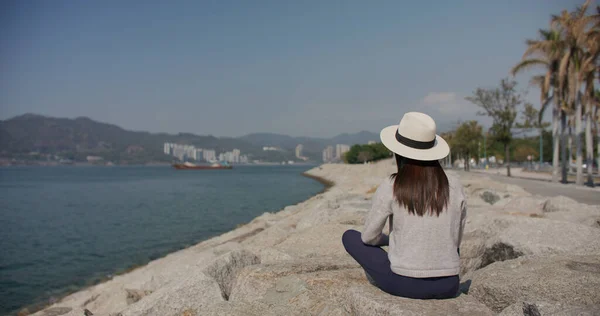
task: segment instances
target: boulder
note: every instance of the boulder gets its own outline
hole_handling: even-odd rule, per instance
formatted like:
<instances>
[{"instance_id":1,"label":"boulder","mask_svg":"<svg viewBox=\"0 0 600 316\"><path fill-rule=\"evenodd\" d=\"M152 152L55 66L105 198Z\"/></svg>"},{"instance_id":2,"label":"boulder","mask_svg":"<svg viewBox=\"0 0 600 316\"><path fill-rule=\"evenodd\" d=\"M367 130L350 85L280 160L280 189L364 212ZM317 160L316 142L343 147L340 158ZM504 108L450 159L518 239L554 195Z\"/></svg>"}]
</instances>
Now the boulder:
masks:
<instances>
[{"instance_id":1,"label":"boulder","mask_svg":"<svg viewBox=\"0 0 600 316\"><path fill-rule=\"evenodd\" d=\"M253 302L261 300L272 301L277 292L272 290L280 287L281 293L300 292L314 286L321 284L325 286L340 283L345 287L348 283L359 282L366 282L364 275L358 265L349 255L339 258L335 258L319 257L307 259L299 259L282 263L274 264L250 266L243 269L239 274L236 285L231 294L230 301L238 301ZM298 276L298 279L289 279L293 276ZM281 288L288 286L288 290L281 290ZM335 273L335 277L331 279L327 279L328 276L333 277ZM326 291L334 291L332 287ZM282 281L281 278L289 277ZM296 286L290 285L296 282ZM281 294L284 296L288 294Z\"/></svg>"},{"instance_id":2,"label":"boulder","mask_svg":"<svg viewBox=\"0 0 600 316\"><path fill-rule=\"evenodd\" d=\"M204 270L205 274L213 277L220 287L223 299L228 300L239 271L246 266L258 264L260 263L260 259L254 254L244 249L233 251L218 259Z\"/></svg>"},{"instance_id":3,"label":"boulder","mask_svg":"<svg viewBox=\"0 0 600 316\"><path fill-rule=\"evenodd\" d=\"M511 215L522 215L534 217L539 215L539 217L543 216L544 210L543 211L544 205L547 200L546 198L529 196L524 196L520 197L517 197L510 200L502 207L503 211Z\"/></svg>"},{"instance_id":4,"label":"boulder","mask_svg":"<svg viewBox=\"0 0 600 316\"><path fill-rule=\"evenodd\" d=\"M185 311L194 312L201 316L201 311L216 303L224 301L222 296L220 287L213 277L198 272L190 275L186 280L179 283L170 284L157 290L151 294L144 297L134 304L130 305L121 312L122 316L157 315L171 316L180 315Z\"/></svg>"},{"instance_id":5,"label":"boulder","mask_svg":"<svg viewBox=\"0 0 600 316\"><path fill-rule=\"evenodd\" d=\"M526 255L582 254L600 254L600 229L575 223L559 221L543 218L533 218L521 216L514 216L488 211L470 211L467 220L465 231L461 245L461 275L469 278L469 273L495 262L513 259Z\"/></svg>"},{"instance_id":6,"label":"boulder","mask_svg":"<svg viewBox=\"0 0 600 316\"><path fill-rule=\"evenodd\" d=\"M583 255L577 256L564 255L547 257L531 256L522 257L512 260L494 263L484 268L474 272L469 293L483 303L496 312L500 312L509 306L523 301L530 302L542 301L547 302L556 302L576 306L600 304L600 255Z\"/></svg>"},{"instance_id":7,"label":"boulder","mask_svg":"<svg viewBox=\"0 0 600 316\"><path fill-rule=\"evenodd\" d=\"M388 315L408 315L412 316L421 315L495 315L488 307L481 303L471 296L462 294L456 298L441 300L422 300L410 299L392 296L384 292L373 286L365 284L366 285L356 286L347 290L344 296L343 306L348 314L353 315L369 316Z\"/></svg>"},{"instance_id":8,"label":"boulder","mask_svg":"<svg viewBox=\"0 0 600 316\"><path fill-rule=\"evenodd\" d=\"M569 211L577 210L580 205L578 202L570 198L563 196L557 196L549 199L544 203L543 207L543 211L546 212Z\"/></svg>"}]
</instances>

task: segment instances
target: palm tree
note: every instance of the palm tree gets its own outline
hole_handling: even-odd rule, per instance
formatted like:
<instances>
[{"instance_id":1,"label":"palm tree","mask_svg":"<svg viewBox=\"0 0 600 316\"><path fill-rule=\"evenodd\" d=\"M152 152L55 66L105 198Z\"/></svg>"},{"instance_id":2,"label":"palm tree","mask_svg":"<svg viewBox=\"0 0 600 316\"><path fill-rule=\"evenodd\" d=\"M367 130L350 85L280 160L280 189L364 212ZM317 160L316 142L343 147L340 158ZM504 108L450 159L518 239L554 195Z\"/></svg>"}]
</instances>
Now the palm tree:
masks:
<instances>
[{"instance_id":1,"label":"palm tree","mask_svg":"<svg viewBox=\"0 0 600 316\"><path fill-rule=\"evenodd\" d=\"M581 86L583 82L584 64L586 56L586 47L589 41L588 31L590 24L594 21L585 15L591 0L586 0L584 4L571 13L565 10L559 15L552 16L552 26L560 30L565 47L565 51L560 61L558 77L559 86L559 90L566 90L565 100L569 108L574 109L575 121L577 174L576 180L577 184L583 184L582 156L581 136L582 128L582 99ZM567 162L563 160L563 168L564 168ZM563 177L566 177L565 170L563 169Z\"/></svg>"},{"instance_id":2,"label":"palm tree","mask_svg":"<svg viewBox=\"0 0 600 316\"><path fill-rule=\"evenodd\" d=\"M600 66L598 62L600 55L600 7L597 7L597 13L586 17L584 22L591 23L591 27L585 32L584 37L586 48L586 53L582 64L581 75L581 79L585 84L585 88L582 100L585 106L585 115L586 125L585 130L586 152L586 157L587 171L588 175L586 185L594 187L593 174L593 147L592 124L594 124L594 119L597 115L599 105L597 95L597 90L595 89L594 82L596 78L600 79Z\"/></svg>"},{"instance_id":3,"label":"palm tree","mask_svg":"<svg viewBox=\"0 0 600 316\"><path fill-rule=\"evenodd\" d=\"M559 151L560 139L558 134L559 128L559 117L565 114L561 110L561 103L562 97L557 76L558 76L559 64L564 51L564 43L561 38L561 34L557 29L553 28L549 30L539 29L539 40L527 40L526 43L528 47L520 62L511 69L511 73L513 76L520 72L528 69L532 67L543 67L545 70L545 74L535 76L531 79L530 83L539 87L541 91L540 98L540 121L548 105L553 101L552 115L553 159L553 181L558 182L559 164Z\"/></svg>"}]
</instances>

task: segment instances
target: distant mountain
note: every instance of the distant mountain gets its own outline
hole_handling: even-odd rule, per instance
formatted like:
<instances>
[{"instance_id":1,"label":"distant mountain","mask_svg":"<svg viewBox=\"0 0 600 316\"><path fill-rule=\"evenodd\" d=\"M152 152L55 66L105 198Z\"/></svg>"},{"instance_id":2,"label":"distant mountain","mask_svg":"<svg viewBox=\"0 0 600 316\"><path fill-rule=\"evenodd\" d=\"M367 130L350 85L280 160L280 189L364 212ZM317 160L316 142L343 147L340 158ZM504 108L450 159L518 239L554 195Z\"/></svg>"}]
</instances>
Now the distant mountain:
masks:
<instances>
[{"instance_id":1,"label":"distant mountain","mask_svg":"<svg viewBox=\"0 0 600 316\"><path fill-rule=\"evenodd\" d=\"M173 158L163 154L163 143L169 142L193 145L197 147L214 149L218 152L229 151L236 148L256 159L275 161L294 159L296 146L301 143L304 147L303 155L320 162L321 152L327 145L366 143L370 140L378 140L378 135L365 131L354 134L342 134L330 139L299 137L268 133L256 133L234 138L195 135L187 133L173 134L130 131L112 124L98 122L86 117L81 117L74 119L56 118L33 114L26 114L0 122L0 156L5 157L29 155L33 152L56 155L75 160L84 160L87 155L95 155L116 163L138 163L152 161L169 161ZM282 148L277 152L264 152L262 146L272 146Z\"/></svg>"}]
</instances>

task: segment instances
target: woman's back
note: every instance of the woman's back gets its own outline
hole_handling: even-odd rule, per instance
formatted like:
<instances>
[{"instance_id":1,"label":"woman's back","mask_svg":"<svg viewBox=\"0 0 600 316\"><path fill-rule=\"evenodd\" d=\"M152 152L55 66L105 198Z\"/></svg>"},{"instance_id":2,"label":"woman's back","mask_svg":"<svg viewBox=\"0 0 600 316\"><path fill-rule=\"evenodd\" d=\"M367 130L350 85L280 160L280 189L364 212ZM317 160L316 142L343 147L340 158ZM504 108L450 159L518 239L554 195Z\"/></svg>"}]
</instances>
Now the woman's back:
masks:
<instances>
[{"instance_id":1,"label":"woman's back","mask_svg":"<svg viewBox=\"0 0 600 316\"><path fill-rule=\"evenodd\" d=\"M436 125L432 118L423 113L411 112L405 114L399 124L386 127L380 133L381 142L396 155L397 172L379 186L373 198L371 209L367 216L362 233L354 230L347 230L341 238L346 251L363 267L369 280L381 289L393 295L423 299L436 299L453 297L458 292L460 264L458 251L466 216L466 202L459 179L448 177L438 162L449 154L448 144L436 132ZM391 217L390 236L385 235L382 230ZM389 244L388 253L379 247Z\"/></svg>"},{"instance_id":2,"label":"woman's back","mask_svg":"<svg viewBox=\"0 0 600 316\"><path fill-rule=\"evenodd\" d=\"M438 216L426 214L422 216L409 213L407 209L395 200L393 190L393 179L384 181L380 187L375 198L382 199L387 199L391 206L393 217L392 228L389 243L389 257L392 271L399 274L416 278L455 275L459 273L460 265L457 249L460 243L460 224L463 212L466 208L462 187L458 179L454 177L448 177L449 187L449 199L446 207Z\"/></svg>"}]
</instances>

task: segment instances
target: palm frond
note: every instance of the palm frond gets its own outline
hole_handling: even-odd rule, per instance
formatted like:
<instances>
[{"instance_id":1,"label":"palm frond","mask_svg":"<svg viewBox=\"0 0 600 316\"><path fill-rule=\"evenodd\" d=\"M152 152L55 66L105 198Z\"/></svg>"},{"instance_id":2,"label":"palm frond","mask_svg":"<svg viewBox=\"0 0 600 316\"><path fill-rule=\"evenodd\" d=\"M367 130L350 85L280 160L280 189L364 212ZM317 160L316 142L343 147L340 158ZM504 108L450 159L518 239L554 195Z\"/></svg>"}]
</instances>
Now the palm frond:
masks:
<instances>
[{"instance_id":1,"label":"palm frond","mask_svg":"<svg viewBox=\"0 0 600 316\"><path fill-rule=\"evenodd\" d=\"M533 67L540 66L548 67L550 63L546 60L542 59L525 59L527 60L523 60L516 65L511 69L511 73L513 76L522 71L529 69Z\"/></svg>"}]
</instances>

